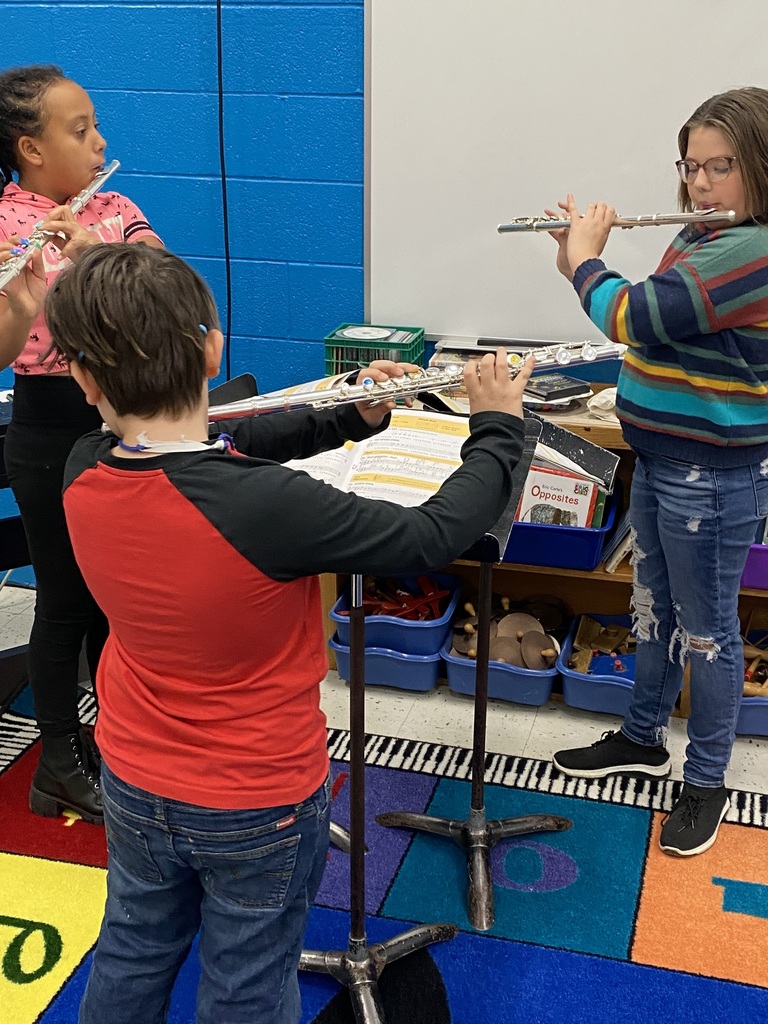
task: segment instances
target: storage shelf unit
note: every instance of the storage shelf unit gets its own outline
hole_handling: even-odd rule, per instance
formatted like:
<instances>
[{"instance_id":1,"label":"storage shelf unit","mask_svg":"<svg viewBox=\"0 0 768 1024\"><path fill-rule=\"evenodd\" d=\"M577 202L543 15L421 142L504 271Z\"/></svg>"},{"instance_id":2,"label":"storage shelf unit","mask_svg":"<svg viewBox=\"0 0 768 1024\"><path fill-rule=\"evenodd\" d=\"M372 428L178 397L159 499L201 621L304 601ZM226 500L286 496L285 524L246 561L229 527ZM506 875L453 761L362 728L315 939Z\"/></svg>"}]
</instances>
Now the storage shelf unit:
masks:
<instances>
[{"instance_id":1,"label":"storage shelf unit","mask_svg":"<svg viewBox=\"0 0 768 1024\"><path fill-rule=\"evenodd\" d=\"M629 612L632 577L629 561L625 560L614 573L606 573L602 565L591 571L524 564L498 563L493 567L493 584L496 591L513 599L548 592L554 593L567 603L574 615L586 613L620 614ZM635 457L624 440L619 425L593 420L587 412L585 402L580 402L576 411L546 414L552 421L600 446L617 452L620 456L617 478L621 481L624 504L628 502L631 479ZM752 629L768 629L768 591L744 588L740 592L740 613L743 627L749 619ZM333 624L328 613L347 579L330 576L321 578L326 632L329 639L333 632ZM470 586L477 580L477 562L458 560L438 571L456 573L464 578ZM600 390L601 385L593 385L594 390Z\"/></svg>"}]
</instances>

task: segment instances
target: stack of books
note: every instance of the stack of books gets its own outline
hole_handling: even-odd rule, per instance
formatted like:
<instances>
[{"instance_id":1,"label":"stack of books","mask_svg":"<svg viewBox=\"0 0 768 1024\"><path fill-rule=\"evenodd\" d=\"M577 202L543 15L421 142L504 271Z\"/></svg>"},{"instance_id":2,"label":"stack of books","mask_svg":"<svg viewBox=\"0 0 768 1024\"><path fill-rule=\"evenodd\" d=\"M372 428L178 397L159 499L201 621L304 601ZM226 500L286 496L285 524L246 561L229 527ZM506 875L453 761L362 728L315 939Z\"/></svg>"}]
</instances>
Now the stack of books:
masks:
<instances>
[{"instance_id":1,"label":"stack of books","mask_svg":"<svg viewBox=\"0 0 768 1024\"><path fill-rule=\"evenodd\" d=\"M606 492L593 480L585 477L579 473L558 466L546 465L540 458L539 445L535 455L516 514L516 521L537 524L556 525L598 528L602 524Z\"/></svg>"},{"instance_id":2,"label":"stack of books","mask_svg":"<svg viewBox=\"0 0 768 1024\"><path fill-rule=\"evenodd\" d=\"M609 573L615 573L618 567L631 553L632 546L631 527L628 509L619 521L612 537L606 545L603 554L603 569Z\"/></svg>"}]
</instances>

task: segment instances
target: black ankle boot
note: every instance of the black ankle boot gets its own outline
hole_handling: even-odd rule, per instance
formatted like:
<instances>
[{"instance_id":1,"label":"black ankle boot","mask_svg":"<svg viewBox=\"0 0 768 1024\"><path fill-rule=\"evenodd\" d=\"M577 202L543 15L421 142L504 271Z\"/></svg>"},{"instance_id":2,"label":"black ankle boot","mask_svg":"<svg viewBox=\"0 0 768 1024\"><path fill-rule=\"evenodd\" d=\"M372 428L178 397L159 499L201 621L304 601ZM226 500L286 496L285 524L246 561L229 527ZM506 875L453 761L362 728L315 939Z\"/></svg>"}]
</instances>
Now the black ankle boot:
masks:
<instances>
[{"instance_id":1,"label":"black ankle boot","mask_svg":"<svg viewBox=\"0 0 768 1024\"><path fill-rule=\"evenodd\" d=\"M80 734L81 740L84 745L86 754L90 760L92 768L98 780L101 770L101 757L100 752L95 740L94 729L94 725L83 725L80 729Z\"/></svg>"},{"instance_id":2,"label":"black ankle boot","mask_svg":"<svg viewBox=\"0 0 768 1024\"><path fill-rule=\"evenodd\" d=\"M103 825L103 814L98 770L81 730L61 737L42 737L42 750L39 764L32 781L29 802L31 812L44 817L58 817L66 808L75 811L88 823Z\"/></svg>"}]
</instances>

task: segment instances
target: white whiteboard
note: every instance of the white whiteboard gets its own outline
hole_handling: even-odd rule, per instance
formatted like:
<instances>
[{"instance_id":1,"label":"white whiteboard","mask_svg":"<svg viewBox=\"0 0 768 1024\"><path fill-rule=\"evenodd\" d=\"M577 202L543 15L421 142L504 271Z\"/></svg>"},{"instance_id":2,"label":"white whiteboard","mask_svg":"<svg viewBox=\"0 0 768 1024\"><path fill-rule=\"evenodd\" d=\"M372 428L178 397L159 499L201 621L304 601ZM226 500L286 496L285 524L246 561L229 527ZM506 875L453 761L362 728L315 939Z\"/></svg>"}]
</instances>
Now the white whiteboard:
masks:
<instances>
[{"instance_id":1,"label":"white whiteboard","mask_svg":"<svg viewBox=\"0 0 768 1024\"><path fill-rule=\"evenodd\" d=\"M498 234L497 225L517 217L539 215L572 190L582 209L588 201L606 200L624 215L676 212L677 131L701 102L715 93L738 86L768 86L768 0L444 0L366 0L366 315L369 322L424 326L428 336L535 338L578 341L596 334L567 282L554 268L556 245L546 234ZM675 226L613 230L604 254L608 266L634 281L653 272Z\"/></svg>"}]
</instances>

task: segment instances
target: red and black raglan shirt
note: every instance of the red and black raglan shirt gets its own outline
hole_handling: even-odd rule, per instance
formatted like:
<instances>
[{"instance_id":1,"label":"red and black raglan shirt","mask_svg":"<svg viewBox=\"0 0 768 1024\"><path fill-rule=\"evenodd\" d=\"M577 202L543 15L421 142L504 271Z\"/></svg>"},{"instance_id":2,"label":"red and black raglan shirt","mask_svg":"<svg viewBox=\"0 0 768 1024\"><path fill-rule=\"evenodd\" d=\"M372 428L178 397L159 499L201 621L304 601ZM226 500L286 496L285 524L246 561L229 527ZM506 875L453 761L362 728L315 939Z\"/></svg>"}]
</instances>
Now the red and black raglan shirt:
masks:
<instances>
[{"instance_id":1,"label":"red and black raglan shirt","mask_svg":"<svg viewBox=\"0 0 768 1024\"><path fill-rule=\"evenodd\" d=\"M160 796L213 808L260 808L301 802L321 784L328 770L325 723L319 704L319 683L328 671L317 573L414 573L442 567L466 550L495 523L505 508L523 441L523 420L501 413L480 413L470 418L471 435L462 448L463 463L429 501L415 508L359 498L282 465L372 434L352 405L324 411L278 413L224 423L240 454L214 449L127 460L111 453L117 441L113 434L91 433L76 443L65 472L64 504L75 554L92 594L109 619L110 632L97 677L100 704L96 737L108 766L124 781Z\"/></svg>"}]
</instances>

